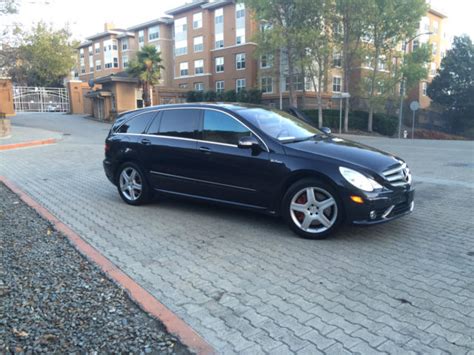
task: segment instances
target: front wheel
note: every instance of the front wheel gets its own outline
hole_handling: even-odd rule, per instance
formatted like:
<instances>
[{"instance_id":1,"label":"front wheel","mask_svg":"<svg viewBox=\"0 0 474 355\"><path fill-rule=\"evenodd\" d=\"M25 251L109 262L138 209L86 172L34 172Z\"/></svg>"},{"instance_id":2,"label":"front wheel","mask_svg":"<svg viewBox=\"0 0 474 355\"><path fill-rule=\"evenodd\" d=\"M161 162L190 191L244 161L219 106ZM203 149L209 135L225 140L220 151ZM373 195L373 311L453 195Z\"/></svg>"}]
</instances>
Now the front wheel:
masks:
<instances>
[{"instance_id":1,"label":"front wheel","mask_svg":"<svg viewBox=\"0 0 474 355\"><path fill-rule=\"evenodd\" d=\"M117 185L118 191L121 197L127 204L134 205L140 205L150 201L150 189L142 170L137 164L129 162L130 163L124 163L119 169L117 180Z\"/></svg>"},{"instance_id":2,"label":"front wheel","mask_svg":"<svg viewBox=\"0 0 474 355\"><path fill-rule=\"evenodd\" d=\"M283 200L283 215L290 228L301 237L311 239L321 239L326 237L334 231L340 223L342 216L342 208L337 194L331 186L323 182L316 179L304 179L293 184L288 190Z\"/></svg>"}]
</instances>

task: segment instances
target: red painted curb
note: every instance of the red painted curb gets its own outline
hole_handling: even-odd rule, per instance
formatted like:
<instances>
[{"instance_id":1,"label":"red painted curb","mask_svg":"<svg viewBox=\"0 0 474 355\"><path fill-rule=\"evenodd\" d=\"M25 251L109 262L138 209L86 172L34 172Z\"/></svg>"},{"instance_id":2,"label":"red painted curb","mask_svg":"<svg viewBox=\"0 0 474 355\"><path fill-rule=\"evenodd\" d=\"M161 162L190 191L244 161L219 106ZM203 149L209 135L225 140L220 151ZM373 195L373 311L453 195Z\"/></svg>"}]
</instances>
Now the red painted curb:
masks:
<instances>
[{"instance_id":1,"label":"red painted curb","mask_svg":"<svg viewBox=\"0 0 474 355\"><path fill-rule=\"evenodd\" d=\"M86 241L37 202L13 183L3 176L0 176L0 181L40 215L54 225L55 229L64 234L80 253L84 255L87 259L94 263L112 279L128 292L129 295L142 309L161 321L169 332L178 338L184 345L197 354L202 355L215 354L215 350L203 339L194 330L147 291L122 271L114 264Z\"/></svg>"},{"instance_id":2,"label":"red painted curb","mask_svg":"<svg viewBox=\"0 0 474 355\"><path fill-rule=\"evenodd\" d=\"M50 139L38 140L30 141L10 144L0 145L0 151L4 150L8 150L27 147L37 146L44 145L53 144L57 142L57 140L53 138L48 138Z\"/></svg>"}]
</instances>

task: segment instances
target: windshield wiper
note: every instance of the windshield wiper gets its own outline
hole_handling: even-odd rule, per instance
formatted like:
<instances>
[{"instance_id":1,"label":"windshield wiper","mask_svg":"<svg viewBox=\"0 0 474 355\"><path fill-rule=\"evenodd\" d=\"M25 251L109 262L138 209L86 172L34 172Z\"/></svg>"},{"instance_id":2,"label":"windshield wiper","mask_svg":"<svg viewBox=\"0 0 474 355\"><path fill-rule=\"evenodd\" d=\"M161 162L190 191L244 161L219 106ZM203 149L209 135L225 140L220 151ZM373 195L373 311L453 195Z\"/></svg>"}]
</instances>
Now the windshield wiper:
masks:
<instances>
[{"instance_id":1,"label":"windshield wiper","mask_svg":"<svg viewBox=\"0 0 474 355\"><path fill-rule=\"evenodd\" d=\"M279 138L280 142L281 142L284 144L289 143L293 143L305 141L312 139L318 136L321 136L321 134L315 134L310 136L298 138L294 137L287 137Z\"/></svg>"}]
</instances>

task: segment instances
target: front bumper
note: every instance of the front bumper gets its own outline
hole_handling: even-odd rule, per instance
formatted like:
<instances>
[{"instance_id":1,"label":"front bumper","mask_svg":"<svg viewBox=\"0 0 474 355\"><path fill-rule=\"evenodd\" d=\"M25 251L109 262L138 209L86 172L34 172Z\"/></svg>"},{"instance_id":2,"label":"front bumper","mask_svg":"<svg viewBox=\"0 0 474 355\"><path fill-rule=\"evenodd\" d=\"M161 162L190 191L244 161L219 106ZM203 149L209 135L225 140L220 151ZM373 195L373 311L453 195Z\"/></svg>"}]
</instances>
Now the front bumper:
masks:
<instances>
[{"instance_id":1,"label":"front bumper","mask_svg":"<svg viewBox=\"0 0 474 355\"><path fill-rule=\"evenodd\" d=\"M358 204L352 201L349 196L346 202L346 212L348 222L358 225L371 225L384 223L411 213L414 208L414 198L415 190L411 187L394 191L386 189L378 193L371 193L363 196L364 204Z\"/></svg>"}]
</instances>

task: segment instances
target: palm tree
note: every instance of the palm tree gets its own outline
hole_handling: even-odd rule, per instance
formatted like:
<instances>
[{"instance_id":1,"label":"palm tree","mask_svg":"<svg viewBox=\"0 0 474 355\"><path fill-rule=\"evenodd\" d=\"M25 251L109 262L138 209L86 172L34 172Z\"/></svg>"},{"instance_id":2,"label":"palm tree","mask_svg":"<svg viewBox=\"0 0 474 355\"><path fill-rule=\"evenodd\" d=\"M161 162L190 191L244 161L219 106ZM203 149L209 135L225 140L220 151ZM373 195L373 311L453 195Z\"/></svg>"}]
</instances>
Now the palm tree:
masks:
<instances>
[{"instance_id":1,"label":"palm tree","mask_svg":"<svg viewBox=\"0 0 474 355\"><path fill-rule=\"evenodd\" d=\"M143 90L143 98L145 106L151 106L150 88L157 84L160 78L160 71L165 68L161 64L162 58L161 60L160 52L157 52L156 47L151 45L145 45L137 53L135 59L130 62L127 71L131 76L137 78Z\"/></svg>"}]
</instances>

